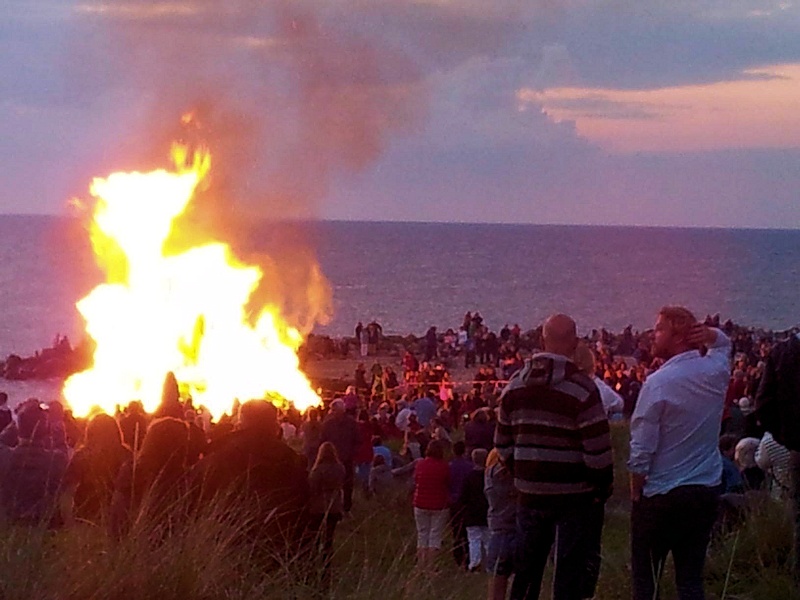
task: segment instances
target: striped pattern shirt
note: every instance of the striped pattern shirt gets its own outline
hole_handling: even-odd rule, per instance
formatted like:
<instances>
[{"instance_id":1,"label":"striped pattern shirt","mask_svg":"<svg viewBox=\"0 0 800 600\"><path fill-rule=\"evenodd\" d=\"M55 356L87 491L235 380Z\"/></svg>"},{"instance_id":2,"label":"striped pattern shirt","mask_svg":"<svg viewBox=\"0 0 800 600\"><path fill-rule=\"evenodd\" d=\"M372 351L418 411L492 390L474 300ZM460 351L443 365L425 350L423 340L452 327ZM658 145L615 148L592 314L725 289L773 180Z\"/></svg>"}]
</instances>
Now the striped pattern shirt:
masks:
<instances>
[{"instance_id":1,"label":"striped pattern shirt","mask_svg":"<svg viewBox=\"0 0 800 600\"><path fill-rule=\"evenodd\" d=\"M582 505L595 499L604 500L610 495L613 483L613 466L609 427L598 389L591 379L579 371L578 367L564 356L541 352L531 358L520 372L514 376L501 396L495 444L504 461L513 470L515 486L519 493L521 502L534 508L549 509Z\"/></svg>"}]
</instances>

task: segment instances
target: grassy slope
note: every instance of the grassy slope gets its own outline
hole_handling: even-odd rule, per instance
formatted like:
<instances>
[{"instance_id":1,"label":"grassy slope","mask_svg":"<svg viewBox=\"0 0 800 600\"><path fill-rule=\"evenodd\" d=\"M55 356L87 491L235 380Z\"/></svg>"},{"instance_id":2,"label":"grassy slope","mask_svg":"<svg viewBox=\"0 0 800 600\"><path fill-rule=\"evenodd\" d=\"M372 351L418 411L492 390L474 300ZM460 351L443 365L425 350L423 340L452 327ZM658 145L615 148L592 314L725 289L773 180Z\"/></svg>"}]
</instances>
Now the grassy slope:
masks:
<instances>
[{"instance_id":1,"label":"grassy slope","mask_svg":"<svg viewBox=\"0 0 800 600\"><path fill-rule=\"evenodd\" d=\"M5 600L72 599L204 599L309 598L320 597L313 585L298 581L299 566L287 560L279 573L263 574L258 561L230 544L230 530L208 522L154 546L143 536L115 547L97 530L83 529L53 534L18 530L0 531L0 599ZM447 555L442 556L439 574L431 579L416 577L413 570L415 533L408 492L405 487L389 498L366 500L359 498L353 516L339 526L331 597L361 599L484 599L487 581L486 575L458 573ZM752 515L741 529L714 542L707 567L707 587L710 598L786 600L800 597L792 588L789 566L791 543L791 521L784 507L772 503ZM617 490L608 505L603 547L603 560L597 597L606 600L629 597L628 520L625 469L627 431L623 425L613 426L617 468ZM674 598L670 569L665 576L664 598Z\"/></svg>"}]
</instances>

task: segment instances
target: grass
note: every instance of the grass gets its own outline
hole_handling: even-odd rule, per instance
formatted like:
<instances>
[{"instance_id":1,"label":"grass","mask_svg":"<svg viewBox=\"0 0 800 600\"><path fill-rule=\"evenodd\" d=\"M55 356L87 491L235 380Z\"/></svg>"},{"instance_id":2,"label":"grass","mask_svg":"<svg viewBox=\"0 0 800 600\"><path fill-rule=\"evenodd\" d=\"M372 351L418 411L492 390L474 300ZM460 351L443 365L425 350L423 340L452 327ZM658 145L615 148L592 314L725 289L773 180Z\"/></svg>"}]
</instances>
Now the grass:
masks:
<instances>
[{"instance_id":1,"label":"grass","mask_svg":"<svg viewBox=\"0 0 800 600\"><path fill-rule=\"evenodd\" d=\"M377 500L358 497L352 517L341 523L337 532L333 577L329 594L320 593L315 573L309 573L299 561L284 558L278 570L265 571L263 559L235 542L236 529L231 520L202 519L157 542L142 532L119 543L112 542L99 530L88 526L56 532L9 528L0 531L0 600L125 600L156 598L160 600L244 600L268 598L302 600L327 597L360 600L450 599L485 599L488 579L484 574L467 574L456 570L447 552L441 555L438 574L429 578L417 577L414 570L415 533L408 486L399 485L391 496ZM710 599L747 600L800 600L791 576L792 522L787 506L767 501L750 512L741 527L716 539L711 547L706 572L706 588ZM607 505L601 573L596 598L608 600L630 598L629 523L625 469L627 434L625 426L615 424L613 433L617 468L615 493ZM675 598L671 567L668 562L663 580L663 599Z\"/></svg>"}]
</instances>

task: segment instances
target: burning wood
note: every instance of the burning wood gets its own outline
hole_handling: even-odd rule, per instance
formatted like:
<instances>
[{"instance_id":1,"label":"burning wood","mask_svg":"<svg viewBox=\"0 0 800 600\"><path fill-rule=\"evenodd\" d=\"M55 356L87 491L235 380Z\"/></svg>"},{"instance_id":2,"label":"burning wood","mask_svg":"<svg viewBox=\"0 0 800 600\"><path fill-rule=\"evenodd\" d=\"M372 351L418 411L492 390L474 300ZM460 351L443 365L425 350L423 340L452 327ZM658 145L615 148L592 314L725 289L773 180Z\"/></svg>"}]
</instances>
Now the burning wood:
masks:
<instances>
[{"instance_id":1,"label":"burning wood","mask_svg":"<svg viewBox=\"0 0 800 600\"><path fill-rule=\"evenodd\" d=\"M165 254L164 247L176 220L186 209L210 167L210 154L200 150L190 157L186 147L176 146L172 154L178 168L174 171L116 173L93 181L90 191L96 200L92 224L92 243L97 260L107 279L76 305L86 321L86 331L96 343L93 367L68 378L62 393L77 416L85 416L96 406L111 414L117 405L140 399L148 411L154 411L159 402L165 372L174 372L185 395L191 395L197 405L205 405L216 418L229 411L234 400L267 397L304 409L320 402L298 365L297 350L303 339L299 331L285 322L277 308L266 306L254 315L246 308L263 275L258 267L240 263L225 242L205 243L175 254Z\"/></svg>"}]
</instances>

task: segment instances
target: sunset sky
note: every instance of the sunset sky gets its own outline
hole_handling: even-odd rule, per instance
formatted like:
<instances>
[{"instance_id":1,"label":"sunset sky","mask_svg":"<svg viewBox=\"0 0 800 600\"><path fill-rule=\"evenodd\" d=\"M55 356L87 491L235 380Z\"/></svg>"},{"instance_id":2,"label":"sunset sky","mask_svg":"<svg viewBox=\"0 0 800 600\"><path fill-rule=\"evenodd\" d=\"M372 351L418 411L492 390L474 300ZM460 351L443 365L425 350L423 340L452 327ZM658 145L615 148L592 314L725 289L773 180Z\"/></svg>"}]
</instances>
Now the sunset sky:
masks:
<instances>
[{"instance_id":1,"label":"sunset sky","mask_svg":"<svg viewBox=\"0 0 800 600\"><path fill-rule=\"evenodd\" d=\"M232 207L271 216L332 219L800 228L800 3L794 1L704 0L326 0L72 1L5 0L0 7L0 213L67 214L69 198L86 194L91 178L122 168L153 168L173 137L199 136L209 142ZM182 113L195 109L200 132L188 133L179 126Z\"/></svg>"}]
</instances>

